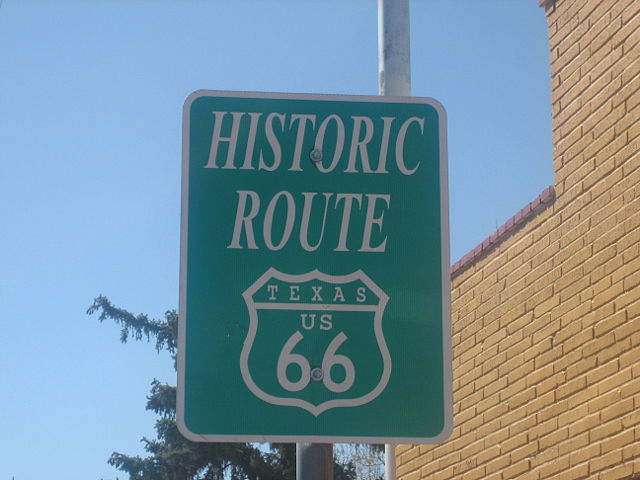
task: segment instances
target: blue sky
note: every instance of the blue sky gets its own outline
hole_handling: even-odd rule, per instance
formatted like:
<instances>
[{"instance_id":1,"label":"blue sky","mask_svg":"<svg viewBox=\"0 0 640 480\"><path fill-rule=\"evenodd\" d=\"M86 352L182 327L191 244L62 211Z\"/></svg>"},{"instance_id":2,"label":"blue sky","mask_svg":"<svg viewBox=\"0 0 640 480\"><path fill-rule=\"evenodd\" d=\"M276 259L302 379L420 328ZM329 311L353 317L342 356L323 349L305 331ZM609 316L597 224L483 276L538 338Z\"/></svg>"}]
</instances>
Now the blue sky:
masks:
<instances>
[{"instance_id":1,"label":"blue sky","mask_svg":"<svg viewBox=\"0 0 640 480\"><path fill-rule=\"evenodd\" d=\"M102 324L84 313L94 297L103 293L119 306L158 317L178 304L181 120L182 101L194 90L205 89L377 95L377 14L374 0L235 0L4 0L0 6L0 266L0 480L38 480L45 477L73 480L126 478L105 463L112 451L142 455L141 436L153 436L154 416L143 409L152 378L175 383L170 359L145 343L120 344L116 325ZM448 113L451 263L458 259L552 183L550 88L545 15L535 0L414 0L411 4L412 71L413 95L437 98Z\"/></svg>"}]
</instances>

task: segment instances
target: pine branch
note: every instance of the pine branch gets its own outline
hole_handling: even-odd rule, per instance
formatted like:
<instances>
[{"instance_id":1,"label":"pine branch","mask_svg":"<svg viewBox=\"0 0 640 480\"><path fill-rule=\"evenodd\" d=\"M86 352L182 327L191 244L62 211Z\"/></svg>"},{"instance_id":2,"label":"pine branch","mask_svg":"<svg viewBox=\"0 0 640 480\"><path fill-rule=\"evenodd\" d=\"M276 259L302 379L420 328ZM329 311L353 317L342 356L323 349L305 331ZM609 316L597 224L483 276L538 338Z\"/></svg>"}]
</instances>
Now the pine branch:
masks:
<instances>
[{"instance_id":1,"label":"pine branch","mask_svg":"<svg viewBox=\"0 0 640 480\"><path fill-rule=\"evenodd\" d=\"M176 411L176 387L166 384L161 384L157 379L153 379L152 386L150 394L147 398L147 403L146 408L165 418L175 419Z\"/></svg>"},{"instance_id":2,"label":"pine branch","mask_svg":"<svg viewBox=\"0 0 640 480\"><path fill-rule=\"evenodd\" d=\"M131 336L136 340L141 340L146 337L149 342L153 336L156 341L156 349L158 352L166 348L172 354L176 352L177 338L177 313L173 310L166 311L164 320L149 319L145 314L134 315L126 310L115 307L111 303L105 296L98 296L86 312L90 315L99 312L99 321L112 320L117 324L122 326L120 337L121 342L126 343Z\"/></svg>"}]
</instances>

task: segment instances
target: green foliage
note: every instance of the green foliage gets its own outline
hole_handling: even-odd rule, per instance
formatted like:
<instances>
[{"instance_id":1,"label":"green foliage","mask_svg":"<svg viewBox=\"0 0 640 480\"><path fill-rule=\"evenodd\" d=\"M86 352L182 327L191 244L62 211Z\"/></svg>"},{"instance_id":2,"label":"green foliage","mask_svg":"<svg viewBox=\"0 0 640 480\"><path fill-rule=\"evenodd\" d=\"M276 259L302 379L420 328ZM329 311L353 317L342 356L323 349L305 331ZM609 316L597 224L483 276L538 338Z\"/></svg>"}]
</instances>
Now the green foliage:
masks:
<instances>
[{"instance_id":1,"label":"green foliage","mask_svg":"<svg viewBox=\"0 0 640 480\"><path fill-rule=\"evenodd\" d=\"M178 316L176 310L171 310L165 311L165 320L150 320L147 315L141 314L136 316L125 310L113 306L109 300L103 296L98 296L86 312L90 315L99 312L98 320L102 322L105 320L112 320L117 324L122 325L120 339L125 344L131 335L136 340L141 340L145 337L148 341L155 336L157 352L167 349L171 354L175 354L177 348L178 326Z\"/></svg>"},{"instance_id":2,"label":"green foliage","mask_svg":"<svg viewBox=\"0 0 640 480\"><path fill-rule=\"evenodd\" d=\"M189 441L179 433L176 423L176 387L162 383L154 378L145 408L159 415L155 427L157 439L143 438L144 448L150 454L145 458L114 452L107 463L128 474L131 480L293 480L295 476L295 444L270 444L268 452L251 443L222 444L218 443L198 443ZM91 315L97 313L100 321L111 320L121 326L120 339L125 344L129 339L155 341L156 351L167 350L173 356L175 369L178 329L178 316L175 310L166 311L163 320L150 319L146 314L136 315L112 305L106 297L98 296L86 312ZM356 466L348 459L334 465L334 480L356 480Z\"/></svg>"}]
</instances>

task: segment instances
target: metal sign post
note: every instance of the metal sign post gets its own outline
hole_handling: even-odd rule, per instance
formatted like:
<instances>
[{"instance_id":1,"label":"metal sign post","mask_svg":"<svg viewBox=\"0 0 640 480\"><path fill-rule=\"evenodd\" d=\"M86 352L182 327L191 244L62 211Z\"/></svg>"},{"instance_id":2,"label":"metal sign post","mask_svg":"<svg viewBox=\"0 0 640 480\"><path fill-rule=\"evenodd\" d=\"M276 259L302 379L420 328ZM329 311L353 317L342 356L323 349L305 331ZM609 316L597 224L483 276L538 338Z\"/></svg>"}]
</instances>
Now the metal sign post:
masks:
<instances>
[{"instance_id":1,"label":"metal sign post","mask_svg":"<svg viewBox=\"0 0 640 480\"><path fill-rule=\"evenodd\" d=\"M333 480L333 444L328 444L296 443L296 480Z\"/></svg>"},{"instance_id":2,"label":"metal sign post","mask_svg":"<svg viewBox=\"0 0 640 480\"><path fill-rule=\"evenodd\" d=\"M378 48L379 70L379 94L393 96L411 96L410 45L410 25L409 0L378 0ZM395 460L395 444L385 444L385 480L395 480L396 461Z\"/></svg>"},{"instance_id":3,"label":"metal sign post","mask_svg":"<svg viewBox=\"0 0 640 480\"><path fill-rule=\"evenodd\" d=\"M396 96L411 96L410 43L410 23L409 0L378 0L378 49L379 71L379 95Z\"/></svg>"}]
</instances>

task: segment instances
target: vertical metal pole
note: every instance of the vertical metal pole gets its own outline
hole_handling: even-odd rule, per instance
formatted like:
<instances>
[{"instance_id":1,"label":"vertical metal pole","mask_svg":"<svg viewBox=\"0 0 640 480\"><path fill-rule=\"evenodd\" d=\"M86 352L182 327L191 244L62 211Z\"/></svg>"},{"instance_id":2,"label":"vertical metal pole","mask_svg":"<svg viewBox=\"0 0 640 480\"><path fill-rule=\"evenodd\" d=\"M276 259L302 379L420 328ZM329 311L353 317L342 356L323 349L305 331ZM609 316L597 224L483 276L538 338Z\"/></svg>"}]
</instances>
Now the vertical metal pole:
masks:
<instances>
[{"instance_id":1,"label":"vertical metal pole","mask_svg":"<svg viewBox=\"0 0 640 480\"><path fill-rule=\"evenodd\" d=\"M378 36L379 94L387 96L411 96L410 42L410 25L409 0L378 0ZM395 480L396 469L395 444L385 444L385 480Z\"/></svg>"},{"instance_id":2,"label":"vertical metal pole","mask_svg":"<svg viewBox=\"0 0 640 480\"><path fill-rule=\"evenodd\" d=\"M409 0L378 0L378 35L379 69L379 95L396 96L411 96L410 47L410 41Z\"/></svg>"},{"instance_id":3,"label":"vertical metal pole","mask_svg":"<svg viewBox=\"0 0 640 480\"><path fill-rule=\"evenodd\" d=\"M409 5L409 0L378 0L378 39L379 61L379 95L396 96L411 96ZM296 443L296 480L333 480L333 444L322 444ZM395 480L395 449L393 444L385 444L385 470L386 480Z\"/></svg>"},{"instance_id":4,"label":"vertical metal pole","mask_svg":"<svg viewBox=\"0 0 640 480\"><path fill-rule=\"evenodd\" d=\"M385 480L396 480L396 468L395 445L393 444L385 444Z\"/></svg>"},{"instance_id":5,"label":"vertical metal pole","mask_svg":"<svg viewBox=\"0 0 640 480\"><path fill-rule=\"evenodd\" d=\"M296 480L333 480L333 444L328 444L296 443Z\"/></svg>"}]
</instances>

